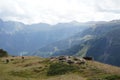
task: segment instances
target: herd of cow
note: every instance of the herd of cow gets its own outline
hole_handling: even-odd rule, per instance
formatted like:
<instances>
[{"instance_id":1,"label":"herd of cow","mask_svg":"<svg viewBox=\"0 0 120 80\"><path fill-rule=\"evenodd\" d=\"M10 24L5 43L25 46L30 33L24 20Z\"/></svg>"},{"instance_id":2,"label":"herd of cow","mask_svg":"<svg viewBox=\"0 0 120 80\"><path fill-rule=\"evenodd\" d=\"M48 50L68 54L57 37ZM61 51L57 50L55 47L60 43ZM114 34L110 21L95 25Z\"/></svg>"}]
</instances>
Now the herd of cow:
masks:
<instances>
[{"instance_id":1,"label":"herd of cow","mask_svg":"<svg viewBox=\"0 0 120 80\"><path fill-rule=\"evenodd\" d=\"M73 56L59 56L57 57L50 57L50 61L55 62L53 61L65 62L69 64L85 64L86 62L86 60L91 60L92 62L93 58L94 57L83 57L81 58ZM16 57L15 56L11 56L13 57L8 59L8 58L3 59L5 60L4 61L5 63L9 63L9 62L14 60ZM25 58L26 57L22 56L18 58L24 60Z\"/></svg>"},{"instance_id":2,"label":"herd of cow","mask_svg":"<svg viewBox=\"0 0 120 80\"><path fill-rule=\"evenodd\" d=\"M12 58L5 58L4 61L5 63L9 63L9 62L14 60L14 59L18 57L15 56L10 57ZM24 58L26 57L23 56L19 57L20 59L24 60Z\"/></svg>"}]
</instances>

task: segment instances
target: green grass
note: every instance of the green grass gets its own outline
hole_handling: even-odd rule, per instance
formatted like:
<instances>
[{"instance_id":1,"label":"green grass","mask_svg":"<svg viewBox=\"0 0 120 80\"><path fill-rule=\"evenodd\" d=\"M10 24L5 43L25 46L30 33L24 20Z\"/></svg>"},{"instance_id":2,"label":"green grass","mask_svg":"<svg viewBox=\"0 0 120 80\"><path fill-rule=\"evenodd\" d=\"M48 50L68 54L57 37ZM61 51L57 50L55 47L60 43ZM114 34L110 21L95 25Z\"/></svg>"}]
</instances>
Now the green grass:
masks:
<instances>
[{"instance_id":1,"label":"green grass","mask_svg":"<svg viewBox=\"0 0 120 80\"><path fill-rule=\"evenodd\" d=\"M110 75L103 75L96 77L89 78L88 80L120 80L120 76L118 75L112 75L108 74Z\"/></svg>"},{"instance_id":2,"label":"green grass","mask_svg":"<svg viewBox=\"0 0 120 80\"><path fill-rule=\"evenodd\" d=\"M119 80L120 74L120 68L108 65L93 61L87 61L86 64L81 65L73 64L70 65L66 63L62 63L57 61L53 62L52 62L48 59L41 58L37 57L25 57L25 59L23 60L19 57L15 57L13 61L10 61L8 64L4 63L4 60L7 58L0 58L0 80L68 80L66 79L73 80L96 80L100 79L111 80ZM8 59L10 58L12 57L8 57Z\"/></svg>"},{"instance_id":3,"label":"green grass","mask_svg":"<svg viewBox=\"0 0 120 80\"><path fill-rule=\"evenodd\" d=\"M108 75L110 76L106 76L102 79L111 80L120 80L120 74L119 76L117 75Z\"/></svg>"},{"instance_id":4,"label":"green grass","mask_svg":"<svg viewBox=\"0 0 120 80\"><path fill-rule=\"evenodd\" d=\"M75 55L82 57L86 56L86 53L90 46L88 45L84 47Z\"/></svg>"},{"instance_id":5,"label":"green grass","mask_svg":"<svg viewBox=\"0 0 120 80\"><path fill-rule=\"evenodd\" d=\"M47 75L50 76L60 75L70 72L77 71L78 69L78 67L76 66L70 65L63 63L54 63L52 64L51 64L47 72Z\"/></svg>"}]
</instances>

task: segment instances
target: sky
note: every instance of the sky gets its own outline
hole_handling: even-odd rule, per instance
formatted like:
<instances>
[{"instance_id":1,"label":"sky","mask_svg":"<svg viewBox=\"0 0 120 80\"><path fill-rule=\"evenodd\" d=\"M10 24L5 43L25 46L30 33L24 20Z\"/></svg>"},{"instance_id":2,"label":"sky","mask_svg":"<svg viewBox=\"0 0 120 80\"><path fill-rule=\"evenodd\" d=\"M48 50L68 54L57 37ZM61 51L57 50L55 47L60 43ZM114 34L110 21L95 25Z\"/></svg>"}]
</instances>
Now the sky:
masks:
<instances>
[{"instance_id":1,"label":"sky","mask_svg":"<svg viewBox=\"0 0 120 80\"><path fill-rule=\"evenodd\" d=\"M65 22L77 21L79 22L96 21L108 21L118 19L120 19L120 0L0 0L0 18L4 20L9 20L22 22L26 24L41 23L39 22L53 24Z\"/></svg>"}]
</instances>

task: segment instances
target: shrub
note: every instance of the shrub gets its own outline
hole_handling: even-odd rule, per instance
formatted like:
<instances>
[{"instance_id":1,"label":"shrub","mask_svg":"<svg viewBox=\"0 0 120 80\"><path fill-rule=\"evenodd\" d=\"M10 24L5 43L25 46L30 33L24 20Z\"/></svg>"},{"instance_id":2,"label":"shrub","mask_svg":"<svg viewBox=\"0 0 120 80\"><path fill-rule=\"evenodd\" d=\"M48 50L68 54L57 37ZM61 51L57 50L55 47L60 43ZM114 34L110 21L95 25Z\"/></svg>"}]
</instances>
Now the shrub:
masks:
<instances>
[{"instance_id":1,"label":"shrub","mask_svg":"<svg viewBox=\"0 0 120 80\"><path fill-rule=\"evenodd\" d=\"M52 63L49 68L47 72L47 74L48 76L61 75L66 73L69 72L77 71L77 67L72 65L70 65L63 63Z\"/></svg>"},{"instance_id":2,"label":"shrub","mask_svg":"<svg viewBox=\"0 0 120 80\"><path fill-rule=\"evenodd\" d=\"M7 51L6 51L2 49L0 49L0 57L4 57L8 56L8 55Z\"/></svg>"},{"instance_id":3,"label":"shrub","mask_svg":"<svg viewBox=\"0 0 120 80\"><path fill-rule=\"evenodd\" d=\"M104 77L104 79L109 80L120 80L120 76L116 75L112 75Z\"/></svg>"}]
</instances>

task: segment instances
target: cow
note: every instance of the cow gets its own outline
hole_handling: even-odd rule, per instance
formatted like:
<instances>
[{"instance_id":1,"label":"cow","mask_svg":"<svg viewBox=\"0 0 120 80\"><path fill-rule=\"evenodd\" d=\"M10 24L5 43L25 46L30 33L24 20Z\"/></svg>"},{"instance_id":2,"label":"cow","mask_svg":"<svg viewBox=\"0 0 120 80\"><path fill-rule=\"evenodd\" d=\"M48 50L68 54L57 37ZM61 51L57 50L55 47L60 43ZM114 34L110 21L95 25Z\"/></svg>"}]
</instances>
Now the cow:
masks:
<instances>
[{"instance_id":1,"label":"cow","mask_svg":"<svg viewBox=\"0 0 120 80\"><path fill-rule=\"evenodd\" d=\"M83 59L88 60L93 60L93 57L83 57Z\"/></svg>"},{"instance_id":2,"label":"cow","mask_svg":"<svg viewBox=\"0 0 120 80\"><path fill-rule=\"evenodd\" d=\"M61 56L57 58L60 60L66 60L66 57L65 56Z\"/></svg>"},{"instance_id":3,"label":"cow","mask_svg":"<svg viewBox=\"0 0 120 80\"><path fill-rule=\"evenodd\" d=\"M9 63L9 59L6 59L6 63Z\"/></svg>"},{"instance_id":4,"label":"cow","mask_svg":"<svg viewBox=\"0 0 120 80\"><path fill-rule=\"evenodd\" d=\"M68 65L69 64L73 64L75 62L71 60L67 60Z\"/></svg>"},{"instance_id":5,"label":"cow","mask_svg":"<svg viewBox=\"0 0 120 80\"><path fill-rule=\"evenodd\" d=\"M24 56L20 57L23 59L24 59Z\"/></svg>"}]
</instances>

